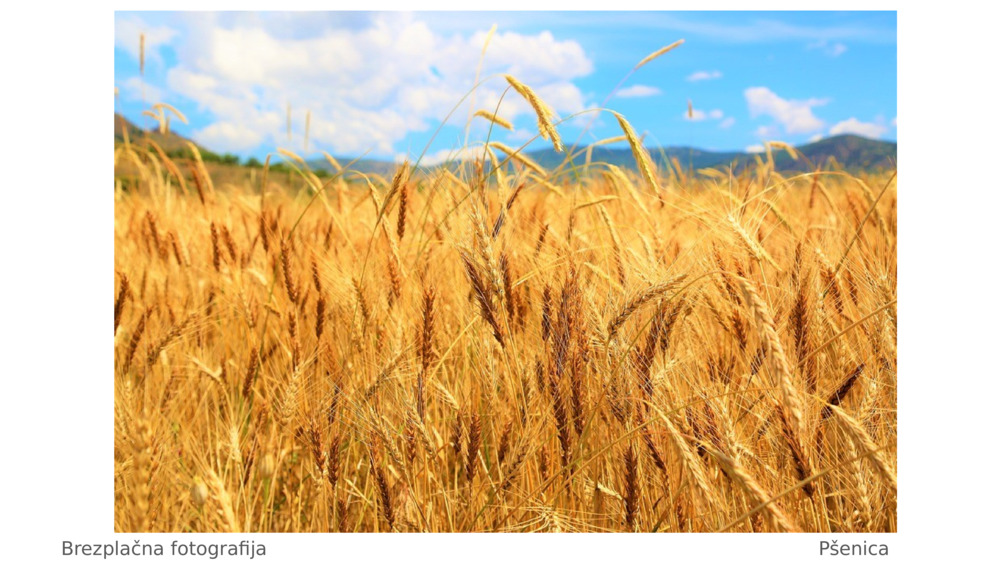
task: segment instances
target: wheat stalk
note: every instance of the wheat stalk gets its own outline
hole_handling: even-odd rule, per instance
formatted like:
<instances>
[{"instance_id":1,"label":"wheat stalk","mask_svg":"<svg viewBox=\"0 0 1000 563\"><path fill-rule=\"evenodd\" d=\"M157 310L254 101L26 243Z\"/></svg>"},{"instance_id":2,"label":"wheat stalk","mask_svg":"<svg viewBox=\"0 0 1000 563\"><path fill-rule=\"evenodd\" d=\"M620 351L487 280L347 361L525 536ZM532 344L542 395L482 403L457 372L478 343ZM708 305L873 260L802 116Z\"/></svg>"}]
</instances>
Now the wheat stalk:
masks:
<instances>
[{"instance_id":1,"label":"wheat stalk","mask_svg":"<svg viewBox=\"0 0 1000 563\"><path fill-rule=\"evenodd\" d=\"M492 112L483 109L475 110L474 116L481 117L505 129L513 131L513 126L511 122Z\"/></svg>"},{"instance_id":2,"label":"wheat stalk","mask_svg":"<svg viewBox=\"0 0 1000 563\"><path fill-rule=\"evenodd\" d=\"M684 43L685 39L680 39L651 53L645 57L633 68L633 72L646 64L668 52L678 47Z\"/></svg>"},{"instance_id":3,"label":"wheat stalk","mask_svg":"<svg viewBox=\"0 0 1000 563\"><path fill-rule=\"evenodd\" d=\"M896 474L890 467L882 452L882 448L878 447L863 426L854 418L849 415L839 407L830 405L830 410L846 432L857 448L861 449L881 476L885 485L891 489L894 494L897 490L897 483Z\"/></svg>"},{"instance_id":4,"label":"wheat stalk","mask_svg":"<svg viewBox=\"0 0 1000 563\"><path fill-rule=\"evenodd\" d=\"M541 100L533 90L512 76L508 74L505 77L509 84L529 103L536 114L538 121L538 130L542 137L552 142L553 146L557 152L563 152L564 148L560 137L552 121L556 116L555 112L545 102Z\"/></svg>"},{"instance_id":5,"label":"wheat stalk","mask_svg":"<svg viewBox=\"0 0 1000 563\"><path fill-rule=\"evenodd\" d=\"M630 123L620 114L616 112L612 112L615 116L629 144L635 160L643 177L647 184L654 192L658 192L660 188L656 178L655 167L648 153L636 134Z\"/></svg>"}]
</instances>

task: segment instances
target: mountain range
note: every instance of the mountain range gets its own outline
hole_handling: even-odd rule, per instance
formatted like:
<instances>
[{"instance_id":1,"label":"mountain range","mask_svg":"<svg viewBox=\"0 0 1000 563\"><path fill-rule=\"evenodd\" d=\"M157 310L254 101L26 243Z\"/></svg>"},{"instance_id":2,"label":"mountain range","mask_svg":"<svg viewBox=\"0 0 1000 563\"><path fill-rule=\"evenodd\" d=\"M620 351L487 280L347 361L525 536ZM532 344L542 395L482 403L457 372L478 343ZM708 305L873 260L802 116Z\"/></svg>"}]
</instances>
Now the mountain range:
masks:
<instances>
[{"instance_id":1,"label":"mountain range","mask_svg":"<svg viewBox=\"0 0 1000 563\"><path fill-rule=\"evenodd\" d=\"M827 163L832 158L845 169L860 170L890 169L895 167L897 148L896 142L879 141L855 135L845 134L826 138L795 147L799 154L797 159L793 159L785 150L774 148L772 154L777 170L798 171L812 170ZM755 162L756 154L736 151L719 152L690 147L648 147L648 151L658 166L663 166L675 159L683 169L726 168L732 165L737 170ZM626 146L622 148L594 147L591 162L604 162L622 167L635 169L635 162L631 149ZM525 153L545 168L550 168L560 165L566 156L551 149L542 149ZM582 154L574 159L574 164L583 164L586 156ZM765 154L760 154L760 158L766 158Z\"/></svg>"},{"instance_id":2,"label":"mountain range","mask_svg":"<svg viewBox=\"0 0 1000 563\"><path fill-rule=\"evenodd\" d=\"M784 171L806 171L827 165L832 157L844 169L870 171L895 168L897 157L897 143L877 140L849 134L842 134L795 147L800 156L793 160L785 150L772 150L776 169ZM712 151L689 147L648 147L649 152L658 166L668 165L674 158L684 169L723 168L733 167L737 171L755 162L757 157L764 158L763 154L734 151ZM169 153L186 150L187 139L173 132L162 134L156 130L144 130L116 112L115 117L115 140L121 142L123 128L127 128L132 139L147 135ZM633 170L637 167L630 148L611 148L602 146L593 148L591 162L602 162ZM390 160L362 158L352 164L351 169L359 172L391 175L398 164ZM556 168L566 160L567 154L548 148L526 151L525 155L547 169ZM307 160L313 170L332 171L333 167L323 158ZM585 161L585 150L578 149L572 164L581 166ZM211 149L198 145L204 156L217 156ZM342 166L355 159L351 157L335 157Z\"/></svg>"}]
</instances>

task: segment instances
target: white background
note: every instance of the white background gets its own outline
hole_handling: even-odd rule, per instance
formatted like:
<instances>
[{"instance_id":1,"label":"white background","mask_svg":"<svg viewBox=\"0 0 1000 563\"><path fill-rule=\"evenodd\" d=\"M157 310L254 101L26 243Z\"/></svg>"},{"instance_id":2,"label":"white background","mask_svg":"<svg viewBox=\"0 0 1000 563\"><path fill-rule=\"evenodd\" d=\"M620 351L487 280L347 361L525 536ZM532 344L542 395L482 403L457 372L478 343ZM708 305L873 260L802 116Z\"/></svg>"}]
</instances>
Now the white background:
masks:
<instances>
[{"instance_id":1,"label":"white background","mask_svg":"<svg viewBox=\"0 0 1000 563\"><path fill-rule=\"evenodd\" d=\"M8 561L61 561L61 542L132 541L134 535L113 535L113 357L109 332L113 267L113 206L110 140L101 141L112 105L114 9L338 9L334 3L183 2L156 5L89 3L66 8L43 2L9 4L2 19L3 102L0 127L6 150L0 186L0 329L0 385L2 405L0 559ZM641 3L630 1L603 5L612 9L898 9L899 113L899 427L899 534L840 537L840 541L889 543L891 561L996 561L990 550L997 523L996 466L997 363L994 352L1000 348L997 265L998 191L997 161L996 16L969 2L935 3L934 8L878 2L757 2ZM539 560L582 561L819 561L819 535L620 535L511 535L353 535L253 536L268 547L267 562L304 559L426 562ZM480 4L422 3L418 7L448 9L581 8L585 5L533 1ZM164 535L145 538L154 541L212 539L208 537ZM401 9L405 5L379 1L364 8Z\"/></svg>"}]
</instances>

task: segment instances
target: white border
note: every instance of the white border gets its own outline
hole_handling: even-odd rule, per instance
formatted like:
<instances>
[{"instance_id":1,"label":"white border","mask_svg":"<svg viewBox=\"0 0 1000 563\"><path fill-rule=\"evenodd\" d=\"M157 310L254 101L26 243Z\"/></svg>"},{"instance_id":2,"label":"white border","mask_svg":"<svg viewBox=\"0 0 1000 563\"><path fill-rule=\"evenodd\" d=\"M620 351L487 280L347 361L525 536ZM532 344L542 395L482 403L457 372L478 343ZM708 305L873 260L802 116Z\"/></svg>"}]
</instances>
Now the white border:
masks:
<instances>
[{"instance_id":1,"label":"white border","mask_svg":"<svg viewBox=\"0 0 1000 563\"><path fill-rule=\"evenodd\" d=\"M111 143L94 142L107 127L106 107L111 106L113 9L127 6L88 3L67 8L38 3L7 8L4 42L4 136L9 140L0 201L3 254L3 386L3 478L6 517L0 558L11 561L58 560L62 540L103 542L133 538L112 533L112 358L107 328L111 297L113 201L108 185ZM994 18L977 4L958 2L926 9L881 2L844 2L819 6L793 2L756 2L755 9L899 9L900 231L899 429L900 533L868 540L889 542L893 560L985 560L996 518L993 453L998 371L996 360L987 355L998 346L997 213L997 99L992 84L995 48ZM269 562L311 557L332 560L470 561L551 560L611 561L622 558L673 561L817 561L819 537L814 535L618 535L536 537L525 535L394 536L268 535L253 538L267 544ZM184 2L157 5L164 10L277 7L267 2ZM280 9L333 9L332 3L282 2ZM746 5L736 2L701 2L698 8L741 9ZM667 9L685 6L628 2L630 8ZM423 9L469 8L455 3L421 3ZM538 2L509 1L503 8L538 7ZM401 2L373 2L372 8L402 8ZM168 543L175 534L146 538Z\"/></svg>"}]
</instances>

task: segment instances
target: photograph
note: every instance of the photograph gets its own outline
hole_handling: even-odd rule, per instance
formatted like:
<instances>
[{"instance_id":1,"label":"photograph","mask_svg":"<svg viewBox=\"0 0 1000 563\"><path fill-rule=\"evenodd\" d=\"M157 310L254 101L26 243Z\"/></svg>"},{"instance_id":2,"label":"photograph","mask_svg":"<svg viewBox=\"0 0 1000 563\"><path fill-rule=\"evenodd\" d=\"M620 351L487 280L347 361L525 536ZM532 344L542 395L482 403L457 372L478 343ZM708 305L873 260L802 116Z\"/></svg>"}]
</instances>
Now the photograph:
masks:
<instances>
[{"instance_id":1,"label":"photograph","mask_svg":"<svg viewBox=\"0 0 1000 563\"><path fill-rule=\"evenodd\" d=\"M114 11L113 428L108 367L90 364L106 401L93 406L107 449L93 460L109 511L95 514L95 525L128 549L135 533L655 533L812 534L808 554L879 556L898 531L897 480L904 472L897 460L897 11ZM89 320L101 356L112 359L100 318ZM249 541L247 559L269 536L217 536L211 542ZM907 306L909 324L933 305L928 292ZM84 130L106 175L111 165L93 138L100 127ZM107 289L112 273L102 260L93 301ZM111 210L92 219L109 247ZM930 112L952 112L946 99Z\"/></svg>"}]
</instances>

